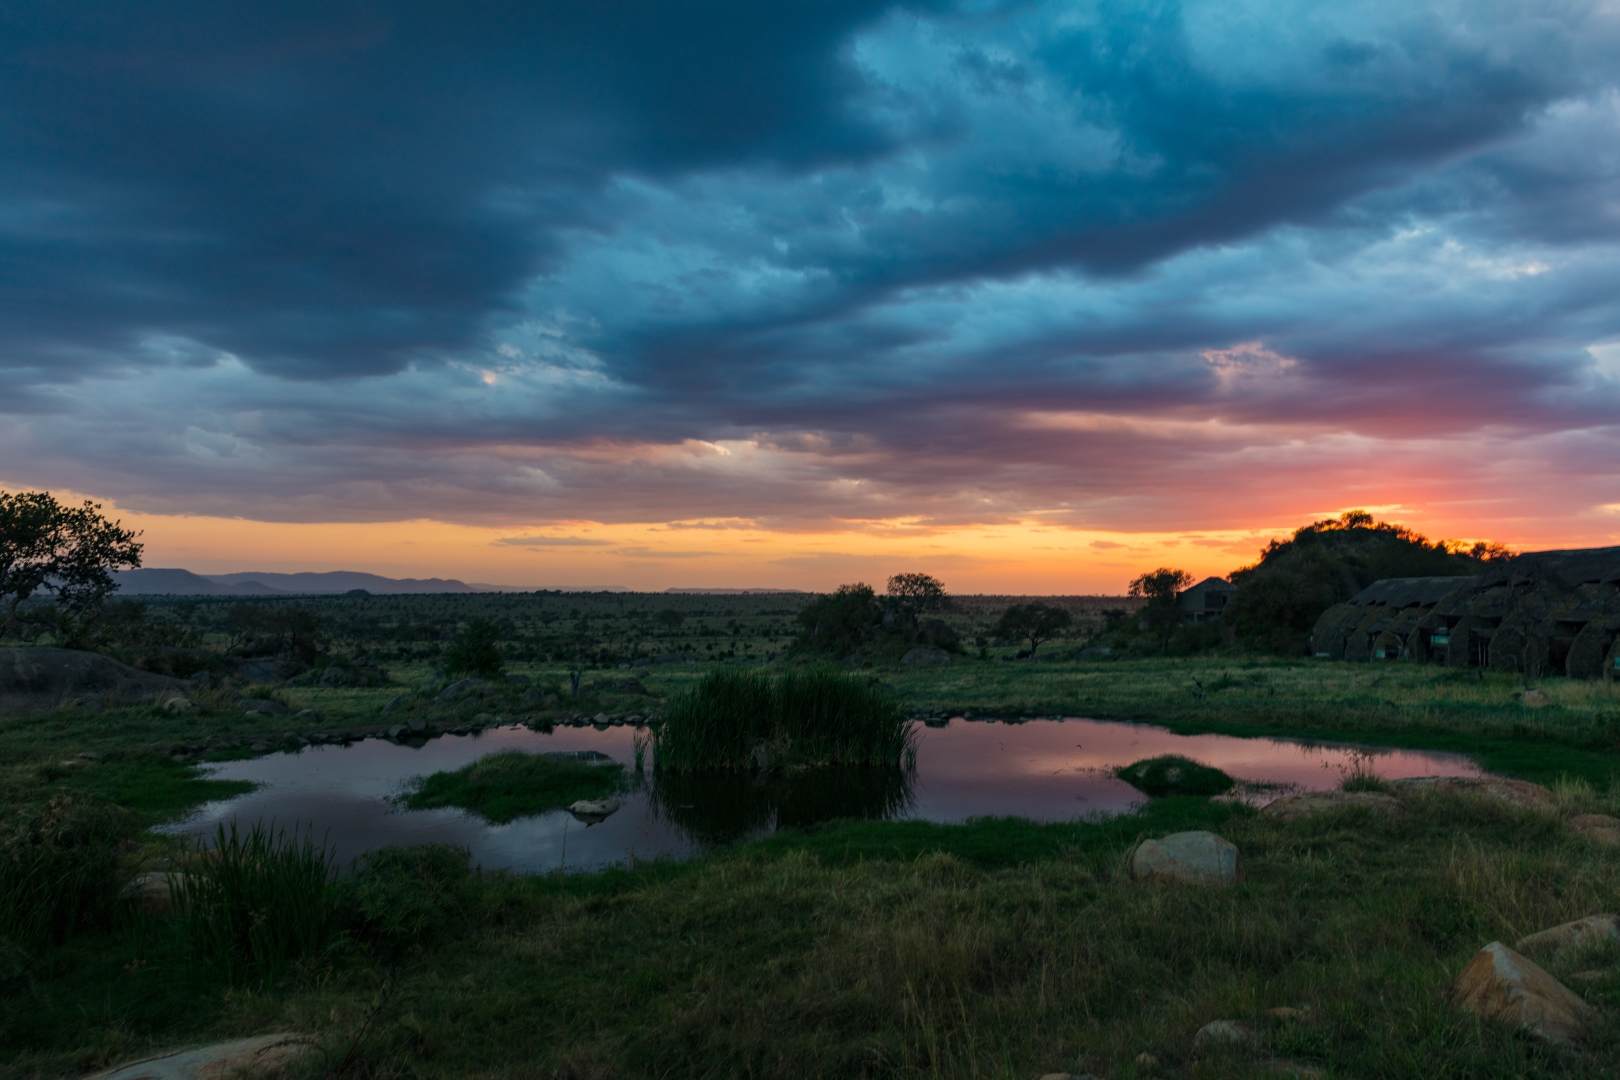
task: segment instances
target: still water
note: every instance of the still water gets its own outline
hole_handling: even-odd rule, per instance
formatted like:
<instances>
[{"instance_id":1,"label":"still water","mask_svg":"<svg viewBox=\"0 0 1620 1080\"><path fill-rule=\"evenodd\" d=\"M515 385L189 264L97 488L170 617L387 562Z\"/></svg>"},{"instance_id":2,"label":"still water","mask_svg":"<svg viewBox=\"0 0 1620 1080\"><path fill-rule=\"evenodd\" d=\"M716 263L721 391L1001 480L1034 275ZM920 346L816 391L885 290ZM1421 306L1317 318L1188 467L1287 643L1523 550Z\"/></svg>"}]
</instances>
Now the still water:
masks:
<instances>
[{"instance_id":1,"label":"still water","mask_svg":"<svg viewBox=\"0 0 1620 1080\"><path fill-rule=\"evenodd\" d=\"M1154 726L1076 719L999 723L952 720L943 727L919 728L915 772L909 777L861 771L761 782L745 777L660 780L627 797L621 809L600 823L587 825L563 810L498 826L460 810L405 811L392 801L414 777L461 767L493 751L516 749L530 752L596 750L632 766L634 728L559 728L548 734L513 727L467 736L445 736L414 746L373 739L347 746L323 746L205 767L209 775L261 785L243 796L207 805L171 831L209 836L219 823L265 821L312 826L343 862L377 847L434 842L462 845L484 868L521 871L588 870L654 856L684 856L710 844L837 817L912 819L951 823L994 814L1053 822L1123 813L1144 800L1140 792L1111 775L1113 769L1147 757L1173 753L1189 757L1256 786L1246 797L1259 803L1284 791L1335 788L1357 754L1371 753L1370 769L1386 779L1430 775L1479 776L1478 766L1458 755L1210 735L1182 736Z\"/></svg>"}]
</instances>

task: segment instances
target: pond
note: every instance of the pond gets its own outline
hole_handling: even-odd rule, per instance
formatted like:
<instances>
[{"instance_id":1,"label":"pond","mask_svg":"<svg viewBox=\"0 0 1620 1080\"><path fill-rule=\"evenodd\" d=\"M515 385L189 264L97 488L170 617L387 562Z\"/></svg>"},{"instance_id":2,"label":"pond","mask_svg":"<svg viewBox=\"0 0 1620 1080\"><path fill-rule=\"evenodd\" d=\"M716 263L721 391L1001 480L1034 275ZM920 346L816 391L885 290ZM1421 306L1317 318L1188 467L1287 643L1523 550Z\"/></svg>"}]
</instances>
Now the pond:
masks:
<instances>
[{"instance_id":1,"label":"pond","mask_svg":"<svg viewBox=\"0 0 1620 1080\"><path fill-rule=\"evenodd\" d=\"M1432 775L1477 776L1479 767L1460 755L1206 734L1185 737L1155 726L1069 718L999 722L953 720L918 730L915 774L908 776L856 770L801 779L669 778L647 784L604 821L589 824L562 810L497 826L457 809L402 811L393 800L417 776L462 767L487 754L510 749L537 752L596 750L632 766L634 727L559 727L549 734L511 726L411 745L376 739L204 766L210 776L256 782L254 792L205 806L170 831L210 837L219 823L265 821L312 826L343 862L377 847L434 842L462 845L484 868L526 872L594 869L650 857L688 855L710 844L840 817L914 819L951 823L994 814L1054 822L1124 813L1143 801L1144 795L1111 774L1113 769L1143 758L1174 753L1220 769L1251 786L1240 796L1259 803L1285 791L1335 788L1359 755L1371 753L1370 770L1387 779Z\"/></svg>"}]
</instances>

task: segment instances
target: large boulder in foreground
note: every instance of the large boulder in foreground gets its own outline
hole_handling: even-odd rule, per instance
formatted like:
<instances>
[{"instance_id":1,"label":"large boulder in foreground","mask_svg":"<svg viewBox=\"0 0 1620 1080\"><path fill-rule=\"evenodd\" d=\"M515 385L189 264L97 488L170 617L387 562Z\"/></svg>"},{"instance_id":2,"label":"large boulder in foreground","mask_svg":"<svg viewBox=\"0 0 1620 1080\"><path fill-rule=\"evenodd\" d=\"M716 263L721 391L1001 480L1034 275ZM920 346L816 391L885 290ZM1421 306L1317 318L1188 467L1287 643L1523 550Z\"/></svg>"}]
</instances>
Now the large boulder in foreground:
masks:
<instances>
[{"instance_id":1,"label":"large boulder in foreground","mask_svg":"<svg viewBox=\"0 0 1620 1080\"><path fill-rule=\"evenodd\" d=\"M219 1080L239 1076L269 1077L281 1072L294 1060L312 1052L316 1048L300 1036L290 1033L277 1033L213 1044L193 1049L173 1052L122 1065L87 1076L83 1080Z\"/></svg>"},{"instance_id":2,"label":"large boulder in foreground","mask_svg":"<svg viewBox=\"0 0 1620 1080\"><path fill-rule=\"evenodd\" d=\"M1172 834L1159 840L1147 840L1138 846L1131 858L1131 872L1137 879L1177 881L1192 884L1224 886L1243 880L1242 858L1236 846L1216 834L1201 830Z\"/></svg>"},{"instance_id":3,"label":"large boulder in foreground","mask_svg":"<svg viewBox=\"0 0 1620 1080\"><path fill-rule=\"evenodd\" d=\"M92 708L138 704L196 689L190 682L136 669L109 657L86 651L44 647L0 647L0 713L40 713L72 702Z\"/></svg>"},{"instance_id":4,"label":"large boulder in foreground","mask_svg":"<svg viewBox=\"0 0 1620 1080\"><path fill-rule=\"evenodd\" d=\"M1593 1011L1585 1001L1532 961L1497 941L1483 947L1459 974L1453 985L1453 1002L1478 1016L1506 1022L1550 1043L1571 1043L1583 1038Z\"/></svg>"},{"instance_id":5,"label":"large boulder in foreground","mask_svg":"<svg viewBox=\"0 0 1620 1080\"><path fill-rule=\"evenodd\" d=\"M1398 796L1430 791L1479 796L1522 809L1548 811L1556 809L1556 798L1550 789L1530 782L1497 777L1453 777L1432 776L1390 780L1390 786Z\"/></svg>"},{"instance_id":6,"label":"large boulder in foreground","mask_svg":"<svg viewBox=\"0 0 1620 1080\"><path fill-rule=\"evenodd\" d=\"M1317 792L1305 792L1282 796L1260 809L1261 816L1276 820L1287 821L1317 813L1356 808L1385 813L1400 812L1403 808L1399 800L1389 795L1378 792L1352 792L1332 790Z\"/></svg>"}]
</instances>

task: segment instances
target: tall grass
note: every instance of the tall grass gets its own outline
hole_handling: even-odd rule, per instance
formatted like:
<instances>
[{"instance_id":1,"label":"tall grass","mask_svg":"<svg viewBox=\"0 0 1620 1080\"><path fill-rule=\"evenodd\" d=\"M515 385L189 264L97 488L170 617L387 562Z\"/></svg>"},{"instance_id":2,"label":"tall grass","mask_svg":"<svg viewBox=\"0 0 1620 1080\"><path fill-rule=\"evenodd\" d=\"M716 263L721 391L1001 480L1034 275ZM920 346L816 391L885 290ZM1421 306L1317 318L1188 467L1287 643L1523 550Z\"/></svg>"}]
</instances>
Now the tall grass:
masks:
<instances>
[{"instance_id":1,"label":"tall grass","mask_svg":"<svg viewBox=\"0 0 1620 1080\"><path fill-rule=\"evenodd\" d=\"M234 972L275 973L293 961L318 954L338 931L341 915L332 855L314 842L312 829L301 834L258 822L243 834L234 823L218 828L214 848L198 853L189 871L171 878L173 905L182 938L196 959L219 964Z\"/></svg>"},{"instance_id":2,"label":"tall grass","mask_svg":"<svg viewBox=\"0 0 1620 1080\"><path fill-rule=\"evenodd\" d=\"M77 929L93 922L110 910L117 895L118 843L135 831L129 814L114 807L57 796L42 806L15 808L0 821L0 938L30 952L59 941Z\"/></svg>"},{"instance_id":3,"label":"tall grass","mask_svg":"<svg viewBox=\"0 0 1620 1080\"><path fill-rule=\"evenodd\" d=\"M893 697L877 682L825 667L786 672L774 680L757 671L717 668L670 702L663 725L655 733L655 765L659 770L730 769L766 770L782 766L898 766L912 749L912 729Z\"/></svg>"}]
</instances>

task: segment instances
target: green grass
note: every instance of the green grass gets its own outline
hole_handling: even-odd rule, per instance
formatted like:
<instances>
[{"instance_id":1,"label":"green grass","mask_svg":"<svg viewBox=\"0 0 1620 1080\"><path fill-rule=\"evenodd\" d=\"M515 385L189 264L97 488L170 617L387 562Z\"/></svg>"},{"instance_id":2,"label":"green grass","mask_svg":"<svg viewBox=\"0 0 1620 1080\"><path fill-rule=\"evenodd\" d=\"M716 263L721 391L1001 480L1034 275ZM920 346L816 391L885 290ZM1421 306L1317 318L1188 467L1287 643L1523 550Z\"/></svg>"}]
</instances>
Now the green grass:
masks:
<instances>
[{"instance_id":1,"label":"green grass","mask_svg":"<svg viewBox=\"0 0 1620 1080\"><path fill-rule=\"evenodd\" d=\"M662 725L654 730L655 761L660 772L721 769L741 770L788 766L877 766L892 768L902 765L913 743L910 728L893 695L872 679L825 667L786 670L774 678L759 670L718 667L670 700Z\"/></svg>"},{"instance_id":2,"label":"green grass","mask_svg":"<svg viewBox=\"0 0 1620 1080\"><path fill-rule=\"evenodd\" d=\"M1117 769L1114 774L1150 796L1157 797L1176 795L1209 796L1218 795L1231 790L1235 782L1232 777L1219 770L1178 755L1164 755L1149 759L1145 759Z\"/></svg>"},{"instance_id":3,"label":"green grass","mask_svg":"<svg viewBox=\"0 0 1620 1080\"><path fill-rule=\"evenodd\" d=\"M422 778L402 799L403 805L412 810L455 807L471 811L492 822L503 824L521 817L541 814L566 807L578 800L603 798L624 788L626 781L624 767L618 763L596 764L564 758L512 750L488 755L458 770L438 772Z\"/></svg>"}]
</instances>

